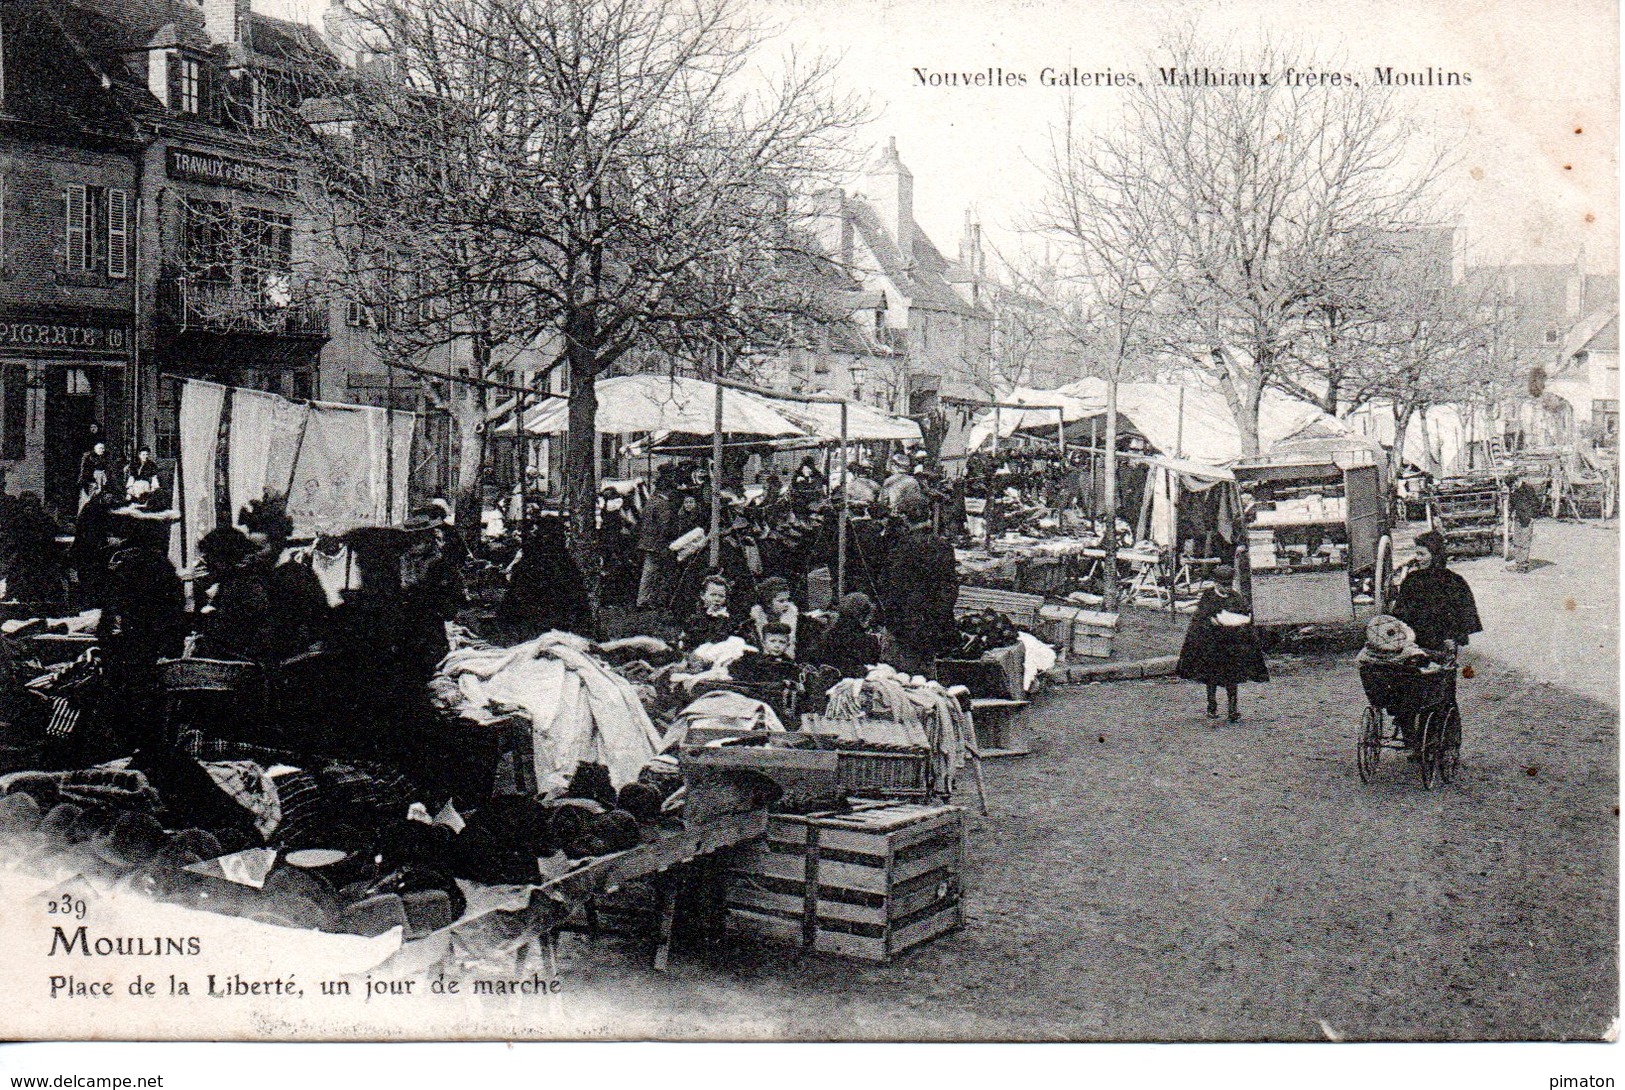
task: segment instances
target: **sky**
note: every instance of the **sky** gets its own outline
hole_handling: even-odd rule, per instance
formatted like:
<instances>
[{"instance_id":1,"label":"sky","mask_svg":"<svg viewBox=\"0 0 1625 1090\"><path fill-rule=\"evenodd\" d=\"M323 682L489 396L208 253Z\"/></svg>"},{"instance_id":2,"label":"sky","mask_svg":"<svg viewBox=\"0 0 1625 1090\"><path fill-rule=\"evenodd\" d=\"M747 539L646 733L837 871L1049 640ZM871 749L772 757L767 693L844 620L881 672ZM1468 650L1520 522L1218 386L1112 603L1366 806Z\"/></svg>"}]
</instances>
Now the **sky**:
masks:
<instances>
[{"instance_id":1,"label":"sky","mask_svg":"<svg viewBox=\"0 0 1625 1090\"><path fill-rule=\"evenodd\" d=\"M1372 83L1376 67L1461 72L1472 76L1467 86L1408 88L1398 93L1420 141L1453 148L1455 163L1437 184L1458 213L1468 262L1566 262L1581 254L1592 272L1617 271L1619 259L1618 168L1619 12L1612 0L1344 0L1206 3L1168 0L741 0L771 35L762 59L769 68L787 51L836 53L843 86L869 96L878 117L860 137L876 147L892 136L914 177L915 219L944 253L955 254L969 208L996 249L1009 253L1023 245L1019 230L1042 191L1041 163L1064 96L1073 94L1089 118L1109 119L1123 92L1107 88L1042 87L1041 69L1131 72L1143 81L1154 77L1160 39L1184 25L1241 69L1260 40ZM1026 75L1025 86L930 86L919 73L989 72ZM257 11L318 22L328 0L253 0Z\"/></svg>"}]
</instances>

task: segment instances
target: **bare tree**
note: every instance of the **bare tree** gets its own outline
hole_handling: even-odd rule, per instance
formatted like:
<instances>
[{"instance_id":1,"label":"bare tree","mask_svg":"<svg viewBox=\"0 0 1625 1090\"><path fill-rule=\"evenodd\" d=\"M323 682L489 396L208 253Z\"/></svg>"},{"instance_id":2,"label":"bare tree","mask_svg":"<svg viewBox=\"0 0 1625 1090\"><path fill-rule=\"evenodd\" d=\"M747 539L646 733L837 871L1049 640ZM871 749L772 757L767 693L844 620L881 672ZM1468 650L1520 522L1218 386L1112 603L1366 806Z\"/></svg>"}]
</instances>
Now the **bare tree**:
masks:
<instances>
[{"instance_id":1,"label":"bare tree","mask_svg":"<svg viewBox=\"0 0 1625 1090\"><path fill-rule=\"evenodd\" d=\"M1143 182L1128 133L1091 137L1083 131L1079 116L1069 102L1052 132L1045 193L1031 227L1049 243L1050 258L1044 266L1014 275L1026 295L1040 301L1052 333L1069 342L1107 386L1103 499L1109 524L1114 526L1117 504L1117 389L1132 367L1163 347L1167 325L1164 309L1169 292L1154 243L1161 206L1145 199ZM1106 599L1108 608L1116 608L1118 593L1114 564L1106 564Z\"/></svg>"},{"instance_id":2,"label":"bare tree","mask_svg":"<svg viewBox=\"0 0 1625 1090\"><path fill-rule=\"evenodd\" d=\"M1281 72L1318 67L1268 47L1245 60L1246 71L1273 74L1265 86L1214 86L1209 74L1235 71L1236 59L1219 55L1189 31L1172 43L1152 82L1127 93L1121 126L1094 136L1085 162L1103 172L1119 192L1103 213L1114 216L1157 274L1158 304L1172 346L1210 373L1230 405L1247 453L1258 451L1258 410L1264 387L1285 382L1314 323L1352 280L1370 270L1365 244L1378 233L1409 227L1424 210L1431 164L1415 159L1411 128L1392 95L1373 87L1298 86L1281 83Z\"/></svg>"},{"instance_id":3,"label":"bare tree","mask_svg":"<svg viewBox=\"0 0 1625 1090\"><path fill-rule=\"evenodd\" d=\"M429 290L456 300L422 328L426 340L480 330L490 344L550 342L570 382L565 474L574 550L589 572L596 572L596 380L635 346L772 326L793 295L774 274L794 239L777 225L794 205L785 195L824 187L845 168L840 141L864 116L863 104L833 90L830 62L790 60L776 79L764 78L750 62L763 38L732 0L349 0L356 27L391 61L381 75L357 81L346 96L356 124L329 145L377 243L368 250L405 253L415 274L429 268Z\"/></svg>"}]
</instances>

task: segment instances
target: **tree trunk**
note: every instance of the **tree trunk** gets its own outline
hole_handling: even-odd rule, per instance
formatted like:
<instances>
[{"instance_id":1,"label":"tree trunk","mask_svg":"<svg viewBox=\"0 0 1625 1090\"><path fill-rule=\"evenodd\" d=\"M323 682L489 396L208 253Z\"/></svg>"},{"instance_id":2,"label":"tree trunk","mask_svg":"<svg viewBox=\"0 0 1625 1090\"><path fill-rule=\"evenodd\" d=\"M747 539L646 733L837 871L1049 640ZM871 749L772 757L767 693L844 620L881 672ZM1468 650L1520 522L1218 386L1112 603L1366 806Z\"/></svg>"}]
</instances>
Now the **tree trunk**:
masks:
<instances>
[{"instance_id":1,"label":"tree trunk","mask_svg":"<svg viewBox=\"0 0 1625 1090\"><path fill-rule=\"evenodd\" d=\"M1394 464L1393 470L1396 476L1405 463L1405 442L1410 420L1415 411L1414 407L1407 405L1403 410L1396 404L1394 409L1395 425L1393 454Z\"/></svg>"},{"instance_id":2,"label":"tree trunk","mask_svg":"<svg viewBox=\"0 0 1625 1090\"><path fill-rule=\"evenodd\" d=\"M459 389L454 383L451 393L459 435L459 451L454 512L463 537L471 548L477 545L481 528L482 492L488 406L488 389L480 384L470 389ZM471 346L475 374L483 379L487 376L491 352L488 340L482 336L474 336Z\"/></svg>"},{"instance_id":3,"label":"tree trunk","mask_svg":"<svg viewBox=\"0 0 1625 1090\"><path fill-rule=\"evenodd\" d=\"M1119 607L1119 589L1116 564L1117 452L1119 366L1107 380L1106 422L1103 461L1104 467L1102 493L1107 522L1107 532L1102 546L1105 553L1103 572L1104 576L1104 604L1106 612L1116 612Z\"/></svg>"},{"instance_id":4,"label":"tree trunk","mask_svg":"<svg viewBox=\"0 0 1625 1090\"><path fill-rule=\"evenodd\" d=\"M598 486L598 442L596 430L596 395L597 355L576 329L567 329L566 336L570 384L568 400L568 429L565 465L566 500L569 508L570 546L587 584L589 598L596 612L601 563L596 530L596 502Z\"/></svg>"},{"instance_id":5,"label":"tree trunk","mask_svg":"<svg viewBox=\"0 0 1625 1090\"><path fill-rule=\"evenodd\" d=\"M1255 352L1252 372L1238 378L1239 368L1233 367L1223 349L1215 349L1214 357L1218 370L1218 380L1239 432L1243 456L1260 454L1259 411L1263 384L1261 376L1266 373L1268 360L1263 354Z\"/></svg>"}]
</instances>

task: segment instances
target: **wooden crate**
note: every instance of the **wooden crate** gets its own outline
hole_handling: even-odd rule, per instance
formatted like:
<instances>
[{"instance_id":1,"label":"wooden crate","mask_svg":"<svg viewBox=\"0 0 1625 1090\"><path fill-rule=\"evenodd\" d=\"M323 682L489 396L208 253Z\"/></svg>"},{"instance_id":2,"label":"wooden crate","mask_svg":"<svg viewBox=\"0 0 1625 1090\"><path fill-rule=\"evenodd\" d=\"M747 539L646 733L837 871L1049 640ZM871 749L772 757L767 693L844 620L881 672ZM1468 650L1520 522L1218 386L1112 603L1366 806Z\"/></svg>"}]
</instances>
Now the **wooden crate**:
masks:
<instances>
[{"instance_id":1,"label":"wooden crate","mask_svg":"<svg viewBox=\"0 0 1625 1090\"><path fill-rule=\"evenodd\" d=\"M1059 651L1072 657L1111 658L1119 614L1094 611L1071 605L1045 605L1040 612L1040 617L1047 630L1047 641Z\"/></svg>"},{"instance_id":2,"label":"wooden crate","mask_svg":"<svg viewBox=\"0 0 1625 1090\"><path fill-rule=\"evenodd\" d=\"M1004 615L1015 627L1032 631L1038 622L1040 609L1044 603L1043 595L965 586L960 588L954 607L956 617L988 609Z\"/></svg>"},{"instance_id":3,"label":"wooden crate","mask_svg":"<svg viewBox=\"0 0 1625 1090\"><path fill-rule=\"evenodd\" d=\"M839 815L771 815L766 840L738 851L728 874L728 902L731 926L827 953L883 963L961 924L964 822L961 808L895 804Z\"/></svg>"},{"instance_id":4,"label":"wooden crate","mask_svg":"<svg viewBox=\"0 0 1625 1090\"><path fill-rule=\"evenodd\" d=\"M1025 648L1020 642L988 651L979 659L938 659L935 664L936 680L945 687L964 684L973 698L995 698L1019 700L1025 698Z\"/></svg>"}]
</instances>

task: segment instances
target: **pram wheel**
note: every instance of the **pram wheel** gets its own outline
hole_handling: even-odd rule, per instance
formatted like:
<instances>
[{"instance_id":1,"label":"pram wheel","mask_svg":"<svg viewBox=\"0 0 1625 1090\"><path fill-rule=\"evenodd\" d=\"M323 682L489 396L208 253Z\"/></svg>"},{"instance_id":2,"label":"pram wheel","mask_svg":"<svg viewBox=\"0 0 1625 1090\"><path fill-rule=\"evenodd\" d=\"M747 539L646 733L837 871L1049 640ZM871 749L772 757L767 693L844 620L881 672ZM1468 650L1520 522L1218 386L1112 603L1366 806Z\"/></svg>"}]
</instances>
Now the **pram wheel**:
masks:
<instances>
[{"instance_id":1,"label":"pram wheel","mask_svg":"<svg viewBox=\"0 0 1625 1090\"><path fill-rule=\"evenodd\" d=\"M1459 717L1454 708L1429 708L1420 713L1418 725L1419 743L1419 772L1423 788L1430 790L1438 783L1448 783L1455 772L1455 755L1459 748ZM1456 746L1453 750L1448 741L1452 734L1450 726L1454 715Z\"/></svg>"},{"instance_id":2,"label":"pram wheel","mask_svg":"<svg viewBox=\"0 0 1625 1090\"><path fill-rule=\"evenodd\" d=\"M1357 766L1362 783L1369 783L1374 777L1378 767L1383 746L1383 713L1376 707L1368 705L1363 715L1361 732L1357 747Z\"/></svg>"},{"instance_id":3,"label":"pram wheel","mask_svg":"<svg viewBox=\"0 0 1625 1090\"><path fill-rule=\"evenodd\" d=\"M1442 733L1438 743L1438 773L1440 781L1445 784L1450 784L1455 780L1459 767L1461 732L1461 720L1458 707L1452 706L1443 715Z\"/></svg>"}]
</instances>

